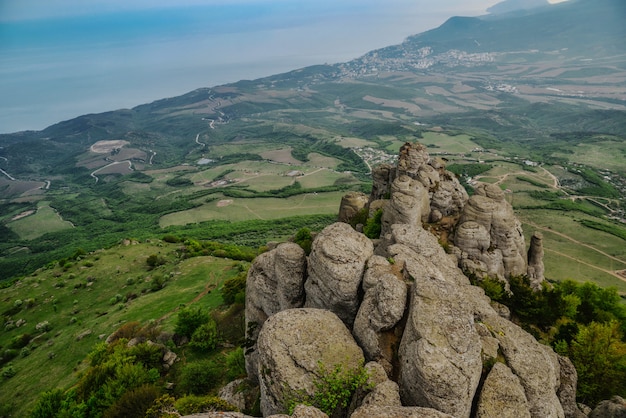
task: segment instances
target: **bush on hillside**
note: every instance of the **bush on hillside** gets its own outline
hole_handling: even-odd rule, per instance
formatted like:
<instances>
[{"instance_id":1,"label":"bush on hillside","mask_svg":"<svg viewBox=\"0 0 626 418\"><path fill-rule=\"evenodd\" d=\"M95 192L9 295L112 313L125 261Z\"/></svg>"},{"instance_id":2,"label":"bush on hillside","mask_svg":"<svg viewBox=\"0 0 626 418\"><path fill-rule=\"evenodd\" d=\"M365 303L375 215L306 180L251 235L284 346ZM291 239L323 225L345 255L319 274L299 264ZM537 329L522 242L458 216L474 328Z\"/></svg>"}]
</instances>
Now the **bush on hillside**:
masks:
<instances>
[{"instance_id":1,"label":"bush on hillside","mask_svg":"<svg viewBox=\"0 0 626 418\"><path fill-rule=\"evenodd\" d=\"M208 322L210 317L207 311L199 307L185 307L179 311L175 328L175 333L181 336L184 336L191 339L194 332L203 324Z\"/></svg>"}]
</instances>

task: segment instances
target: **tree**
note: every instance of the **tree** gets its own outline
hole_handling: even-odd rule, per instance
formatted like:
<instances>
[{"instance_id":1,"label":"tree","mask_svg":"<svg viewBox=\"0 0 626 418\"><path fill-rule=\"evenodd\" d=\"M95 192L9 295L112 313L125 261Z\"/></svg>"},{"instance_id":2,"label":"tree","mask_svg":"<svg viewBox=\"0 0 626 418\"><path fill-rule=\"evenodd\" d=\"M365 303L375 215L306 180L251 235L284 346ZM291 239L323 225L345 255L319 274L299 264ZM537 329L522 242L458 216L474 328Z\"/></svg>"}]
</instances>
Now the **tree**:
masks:
<instances>
[{"instance_id":1,"label":"tree","mask_svg":"<svg viewBox=\"0 0 626 418\"><path fill-rule=\"evenodd\" d=\"M577 335L570 346L569 355L578 373L578 400L588 405L595 405L603 399L607 399L616 394L626 397L626 344L622 340L620 325L616 320L606 323L591 322L588 326L582 326Z\"/></svg>"},{"instance_id":2,"label":"tree","mask_svg":"<svg viewBox=\"0 0 626 418\"><path fill-rule=\"evenodd\" d=\"M191 339L194 332L203 324L209 322L209 313L199 307L195 308L191 307L185 307L179 312L175 328L175 333L187 337Z\"/></svg>"}]
</instances>

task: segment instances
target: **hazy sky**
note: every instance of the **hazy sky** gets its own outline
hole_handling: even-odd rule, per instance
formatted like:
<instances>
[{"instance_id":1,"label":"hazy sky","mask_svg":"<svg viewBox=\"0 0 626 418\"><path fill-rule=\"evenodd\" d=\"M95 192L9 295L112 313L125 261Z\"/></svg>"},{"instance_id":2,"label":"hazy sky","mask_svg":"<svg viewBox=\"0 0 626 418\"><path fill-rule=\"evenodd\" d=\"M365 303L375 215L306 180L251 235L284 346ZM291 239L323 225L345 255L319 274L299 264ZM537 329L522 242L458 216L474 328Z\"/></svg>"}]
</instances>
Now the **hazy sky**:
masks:
<instances>
[{"instance_id":1,"label":"hazy sky","mask_svg":"<svg viewBox=\"0 0 626 418\"><path fill-rule=\"evenodd\" d=\"M399 43L408 36L436 27L453 15L479 16L499 0L127 0L0 0L0 133L29 129L41 129L53 123L83 114L136 106L156 99L183 94L193 89L266 76L310 65L348 61L374 49Z\"/></svg>"}]
</instances>

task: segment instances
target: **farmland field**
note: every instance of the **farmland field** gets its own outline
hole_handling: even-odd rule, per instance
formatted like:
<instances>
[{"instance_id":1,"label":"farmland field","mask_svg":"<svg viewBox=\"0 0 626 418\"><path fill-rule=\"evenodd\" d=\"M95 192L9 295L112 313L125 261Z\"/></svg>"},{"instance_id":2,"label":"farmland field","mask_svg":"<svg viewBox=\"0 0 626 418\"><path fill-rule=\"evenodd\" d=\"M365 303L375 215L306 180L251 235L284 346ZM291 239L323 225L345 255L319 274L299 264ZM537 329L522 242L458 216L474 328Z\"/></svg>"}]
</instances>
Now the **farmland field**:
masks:
<instances>
[{"instance_id":1,"label":"farmland field","mask_svg":"<svg viewBox=\"0 0 626 418\"><path fill-rule=\"evenodd\" d=\"M331 192L327 193L310 193L284 198L260 198L248 199L244 198L226 199L233 201L224 206L220 206L218 201L212 201L200 207L162 216L159 223L162 228L173 225L183 225L191 223L197 223L212 220L227 220L235 222L250 219L277 219L292 216L318 214L337 214L343 192Z\"/></svg>"},{"instance_id":2,"label":"farmland field","mask_svg":"<svg viewBox=\"0 0 626 418\"><path fill-rule=\"evenodd\" d=\"M18 219L7 224L9 228L23 239L30 240L37 238L48 232L54 232L74 227L71 223L63 220L56 210L50 207L48 202L39 202L36 212L27 216Z\"/></svg>"}]
</instances>

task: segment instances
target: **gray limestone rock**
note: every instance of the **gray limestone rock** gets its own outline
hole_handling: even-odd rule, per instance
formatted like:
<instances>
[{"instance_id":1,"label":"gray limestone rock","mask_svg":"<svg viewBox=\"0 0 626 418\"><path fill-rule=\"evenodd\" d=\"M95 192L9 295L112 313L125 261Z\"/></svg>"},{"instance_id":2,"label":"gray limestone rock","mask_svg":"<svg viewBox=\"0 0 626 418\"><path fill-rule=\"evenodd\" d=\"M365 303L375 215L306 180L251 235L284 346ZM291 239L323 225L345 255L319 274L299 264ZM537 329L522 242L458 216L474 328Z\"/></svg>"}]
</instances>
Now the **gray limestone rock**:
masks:
<instances>
[{"instance_id":1,"label":"gray limestone rock","mask_svg":"<svg viewBox=\"0 0 626 418\"><path fill-rule=\"evenodd\" d=\"M283 311L270 317L263 325L258 338L258 370L261 392L261 409L264 416L275 414L285 411L287 398L301 391L312 395L315 388L314 384L320 373L320 366L330 371L339 364L343 370L353 370L364 363L363 353L342 321L329 310L303 308Z\"/></svg>"},{"instance_id":2,"label":"gray limestone rock","mask_svg":"<svg viewBox=\"0 0 626 418\"><path fill-rule=\"evenodd\" d=\"M586 416L578 407L576 400L577 378L577 372L570 359L559 355L558 359L560 367L560 385L557 391L557 395L564 410L565 416L567 418L585 418Z\"/></svg>"},{"instance_id":3,"label":"gray limestone rock","mask_svg":"<svg viewBox=\"0 0 626 418\"><path fill-rule=\"evenodd\" d=\"M594 410L590 413L589 418L626 418L626 401L622 398L618 396L614 396L609 400L605 400L599 403Z\"/></svg>"},{"instance_id":4,"label":"gray limestone rock","mask_svg":"<svg viewBox=\"0 0 626 418\"><path fill-rule=\"evenodd\" d=\"M348 225L344 223L336 223L327 227L319 233L313 242L309 260L308 278L305 284L306 298L306 307L327 309L333 312L338 316L351 328L357 313L359 302L358 294L367 260L373 255L373 244L367 237L355 231Z\"/></svg>"},{"instance_id":5,"label":"gray limestone rock","mask_svg":"<svg viewBox=\"0 0 626 418\"><path fill-rule=\"evenodd\" d=\"M262 325L269 316L286 309L301 307L304 303L304 282L306 275L306 256L301 247L294 243L284 243L279 245L274 249L258 256L253 262L248 272L246 287L246 305L245 316L247 341L255 342ZM248 374L252 379L256 379L256 344L248 348L246 355L246 367Z\"/></svg>"},{"instance_id":6,"label":"gray limestone rock","mask_svg":"<svg viewBox=\"0 0 626 418\"><path fill-rule=\"evenodd\" d=\"M480 275L487 275L506 280L511 275L526 274L527 268L524 238L520 223L514 215L512 207L504 198L504 194L498 186L490 184L482 184L477 187L474 195L470 197L461 214L457 227L460 234L455 235L454 244L462 250L463 254L462 259L458 261L462 267L471 270L472 264L468 261L474 261L476 267L484 268L484 271L473 271ZM472 237L478 238L478 242L472 241ZM488 246L486 240L488 236Z\"/></svg>"},{"instance_id":7,"label":"gray limestone rock","mask_svg":"<svg viewBox=\"0 0 626 418\"><path fill-rule=\"evenodd\" d=\"M427 190L420 182L405 175L401 175L396 178L393 183L391 189L391 196L389 201L383 210L382 223L382 234L387 233L390 229L391 225L398 224L420 225L428 220L430 212L430 203Z\"/></svg>"},{"instance_id":8,"label":"gray limestone rock","mask_svg":"<svg viewBox=\"0 0 626 418\"><path fill-rule=\"evenodd\" d=\"M437 210L444 216L456 215L456 214L460 213L469 198L467 192L454 175L448 171L444 171L440 176L440 180L432 192L431 201L431 211Z\"/></svg>"},{"instance_id":9,"label":"gray limestone rock","mask_svg":"<svg viewBox=\"0 0 626 418\"><path fill-rule=\"evenodd\" d=\"M431 408L415 407L391 406L363 406L355 411L350 418L456 418L453 416Z\"/></svg>"},{"instance_id":10,"label":"gray limestone rock","mask_svg":"<svg viewBox=\"0 0 626 418\"><path fill-rule=\"evenodd\" d=\"M474 325L474 319L471 305L466 300L465 293L457 283L442 280L438 277L434 277L426 270L416 271L408 320L398 353L400 368L399 386L403 404L430 407L461 418L469 418L471 410L472 401L480 379L482 367L480 339Z\"/></svg>"},{"instance_id":11,"label":"gray limestone rock","mask_svg":"<svg viewBox=\"0 0 626 418\"><path fill-rule=\"evenodd\" d=\"M528 253L528 268L527 272L532 288L536 290L541 290L542 284L545 279L544 270L545 270L543 260L544 255L543 244L543 235L539 232L535 232L532 236Z\"/></svg>"},{"instance_id":12,"label":"gray limestone rock","mask_svg":"<svg viewBox=\"0 0 626 418\"><path fill-rule=\"evenodd\" d=\"M424 145L417 143L405 143L400 150L396 173L396 178L404 175L417 180L425 187L429 194L429 200L430 210L436 210L443 216L458 214L468 200L468 194L454 175L445 169L445 163L443 160L431 158Z\"/></svg>"},{"instance_id":13,"label":"gray limestone rock","mask_svg":"<svg viewBox=\"0 0 626 418\"><path fill-rule=\"evenodd\" d=\"M372 169L372 189L369 200L371 202L377 200L386 199L389 197L391 184L395 178L396 168L389 164L385 163L377 166Z\"/></svg>"},{"instance_id":14,"label":"gray limestone rock","mask_svg":"<svg viewBox=\"0 0 626 418\"><path fill-rule=\"evenodd\" d=\"M396 172L396 178L402 175L406 175L414 179L417 179L420 168L424 165L428 164L430 157L425 146L419 143L409 143L407 142L400 148Z\"/></svg>"},{"instance_id":15,"label":"gray limestone rock","mask_svg":"<svg viewBox=\"0 0 626 418\"><path fill-rule=\"evenodd\" d=\"M407 286L402 279L395 273L392 265L385 259L379 256L374 256L370 258L363 282L364 298L361 304L354 323L353 332L355 338L363 349L368 360L375 360L385 364L385 368L390 372L393 358L393 348L385 345L385 341L390 339L383 339L383 332L392 329L401 319L405 310L407 299ZM395 339L391 338L392 345Z\"/></svg>"},{"instance_id":16,"label":"gray limestone rock","mask_svg":"<svg viewBox=\"0 0 626 418\"><path fill-rule=\"evenodd\" d=\"M475 318L486 326L494 338L498 340L500 352L504 358L507 365L519 379L526 395L531 416L535 417L556 418L564 418L563 408L557 396L557 390L560 385L560 370L558 358L552 349L539 343L529 334L518 326L506 319L501 317L491 306L489 298L484 295L484 291L478 287L470 286L465 289L465 297L474 307Z\"/></svg>"},{"instance_id":17,"label":"gray limestone rock","mask_svg":"<svg viewBox=\"0 0 626 418\"><path fill-rule=\"evenodd\" d=\"M341 222L350 223L350 220L356 215L363 209L367 207L369 199L370 197L361 192L350 192L343 196L341 201L339 210L338 221Z\"/></svg>"},{"instance_id":18,"label":"gray limestone rock","mask_svg":"<svg viewBox=\"0 0 626 418\"><path fill-rule=\"evenodd\" d=\"M531 416L524 390L519 380L506 365L496 362L486 378L480 395L476 414L476 418L531 418Z\"/></svg>"},{"instance_id":19,"label":"gray limestone rock","mask_svg":"<svg viewBox=\"0 0 626 418\"><path fill-rule=\"evenodd\" d=\"M328 415L323 412L312 406L304 405L297 405L294 410L292 416L283 414L272 415L267 418L328 418Z\"/></svg>"}]
</instances>

